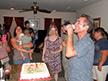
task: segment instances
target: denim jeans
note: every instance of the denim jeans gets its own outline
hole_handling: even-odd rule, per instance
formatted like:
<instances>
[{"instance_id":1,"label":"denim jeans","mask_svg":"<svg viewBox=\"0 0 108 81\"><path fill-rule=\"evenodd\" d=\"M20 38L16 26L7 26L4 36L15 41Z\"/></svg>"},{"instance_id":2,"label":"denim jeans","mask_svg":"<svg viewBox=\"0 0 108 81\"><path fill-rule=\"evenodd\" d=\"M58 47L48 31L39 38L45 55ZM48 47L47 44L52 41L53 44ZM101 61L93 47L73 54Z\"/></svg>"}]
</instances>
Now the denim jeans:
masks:
<instances>
[{"instance_id":1,"label":"denim jeans","mask_svg":"<svg viewBox=\"0 0 108 81\"><path fill-rule=\"evenodd\" d=\"M26 63L30 63L30 58L25 58L25 61L22 60L24 59L17 60L13 60L13 63L16 64L21 64Z\"/></svg>"}]
</instances>

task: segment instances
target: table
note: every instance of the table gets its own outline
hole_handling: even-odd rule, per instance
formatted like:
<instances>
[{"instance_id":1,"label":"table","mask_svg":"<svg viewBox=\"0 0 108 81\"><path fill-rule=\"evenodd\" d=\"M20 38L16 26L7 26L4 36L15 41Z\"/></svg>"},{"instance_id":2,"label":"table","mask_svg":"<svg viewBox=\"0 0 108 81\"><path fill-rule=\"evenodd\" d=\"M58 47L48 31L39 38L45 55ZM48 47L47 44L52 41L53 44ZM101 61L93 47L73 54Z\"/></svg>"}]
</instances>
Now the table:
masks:
<instances>
[{"instance_id":1,"label":"table","mask_svg":"<svg viewBox=\"0 0 108 81\"><path fill-rule=\"evenodd\" d=\"M19 77L22 64L12 64L11 67L12 71L11 72L9 81L19 81ZM55 81L53 74L52 75L51 70L48 64L46 64L48 68L49 72L51 76L51 80L38 80L41 81Z\"/></svg>"}]
</instances>

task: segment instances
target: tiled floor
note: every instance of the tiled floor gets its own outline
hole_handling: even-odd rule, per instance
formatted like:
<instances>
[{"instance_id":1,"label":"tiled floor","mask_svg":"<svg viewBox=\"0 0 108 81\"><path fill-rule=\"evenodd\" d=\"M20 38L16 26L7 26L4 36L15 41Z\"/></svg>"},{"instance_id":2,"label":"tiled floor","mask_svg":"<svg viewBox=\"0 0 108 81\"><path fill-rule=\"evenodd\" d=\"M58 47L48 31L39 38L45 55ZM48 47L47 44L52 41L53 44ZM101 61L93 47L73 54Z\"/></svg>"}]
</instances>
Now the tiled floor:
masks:
<instances>
[{"instance_id":1,"label":"tiled floor","mask_svg":"<svg viewBox=\"0 0 108 81\"><path fill-rule=\"evenodd\" d=\"M64 77L60 77L59 76L58 81L65 81Z\"/></svg>"},{"instance_id":2,"label":"tiled floor","mask_svg":"<svg viewBox=\"0 0 108 81\"><path fill-rule=\"evenodd\" d=\"M41 59L42 54L40 53L34 53L32 54L33 60L30 62L42 62ZM64 71L62 70L63 71L59 73L59 76L58 81L65 81L64 76L63 78ZM10 52L9 54L10 60L10 64L13 64L13 52Z\"/></svg>"}]
</instances>

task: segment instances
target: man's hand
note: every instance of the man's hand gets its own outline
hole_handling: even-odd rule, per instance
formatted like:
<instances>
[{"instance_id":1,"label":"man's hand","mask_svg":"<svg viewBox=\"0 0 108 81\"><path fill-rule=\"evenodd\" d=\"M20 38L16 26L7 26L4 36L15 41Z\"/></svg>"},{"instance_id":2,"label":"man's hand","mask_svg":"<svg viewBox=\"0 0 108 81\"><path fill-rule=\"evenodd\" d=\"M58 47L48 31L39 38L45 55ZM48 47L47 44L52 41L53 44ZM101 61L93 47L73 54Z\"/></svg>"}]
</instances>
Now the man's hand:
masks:
<instances>
[{"instance_id":1,"label":"man's hand","mask_svg":"<svg viewBox=\"0 0 108 81\"><path fill-rule=\"evenodd\" d=\"M70 24L66 26L68 36L69 35L73 35L73 28L71 24Z\"/></svg>"},{"instance_id":2,"label":"man's hand","mask_svg":"<svg viewBox=\"0 0 108 81\"><path fill-rule=\"evenodd\" d=\"M66 26L63 26L62 29L63 33L67 34L66 30L65 29Z\"/></svg>"}]
</instances>

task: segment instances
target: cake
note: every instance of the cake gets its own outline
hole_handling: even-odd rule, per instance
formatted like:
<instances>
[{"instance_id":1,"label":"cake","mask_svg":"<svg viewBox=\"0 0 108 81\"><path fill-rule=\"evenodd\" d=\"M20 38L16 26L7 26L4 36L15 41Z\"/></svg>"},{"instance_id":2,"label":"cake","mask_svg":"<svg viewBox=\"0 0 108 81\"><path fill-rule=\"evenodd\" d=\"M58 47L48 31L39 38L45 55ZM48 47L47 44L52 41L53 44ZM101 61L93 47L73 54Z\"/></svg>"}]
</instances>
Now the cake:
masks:
<instances>
[{"instance_id":1,"label":"cake","mask_svg":"<svg viewBox=\"0 0 108 81\"><path fill-rule=\"evenodd\" d=\"M26 63L22 65L22 68L20 73L20 77L19 81L31 81L34 80L32 81L37 80L48 80L46 79L50 80L51 78L51 77L47 68L46 64L44 63Z\"/></svg>"}]
</instances>

